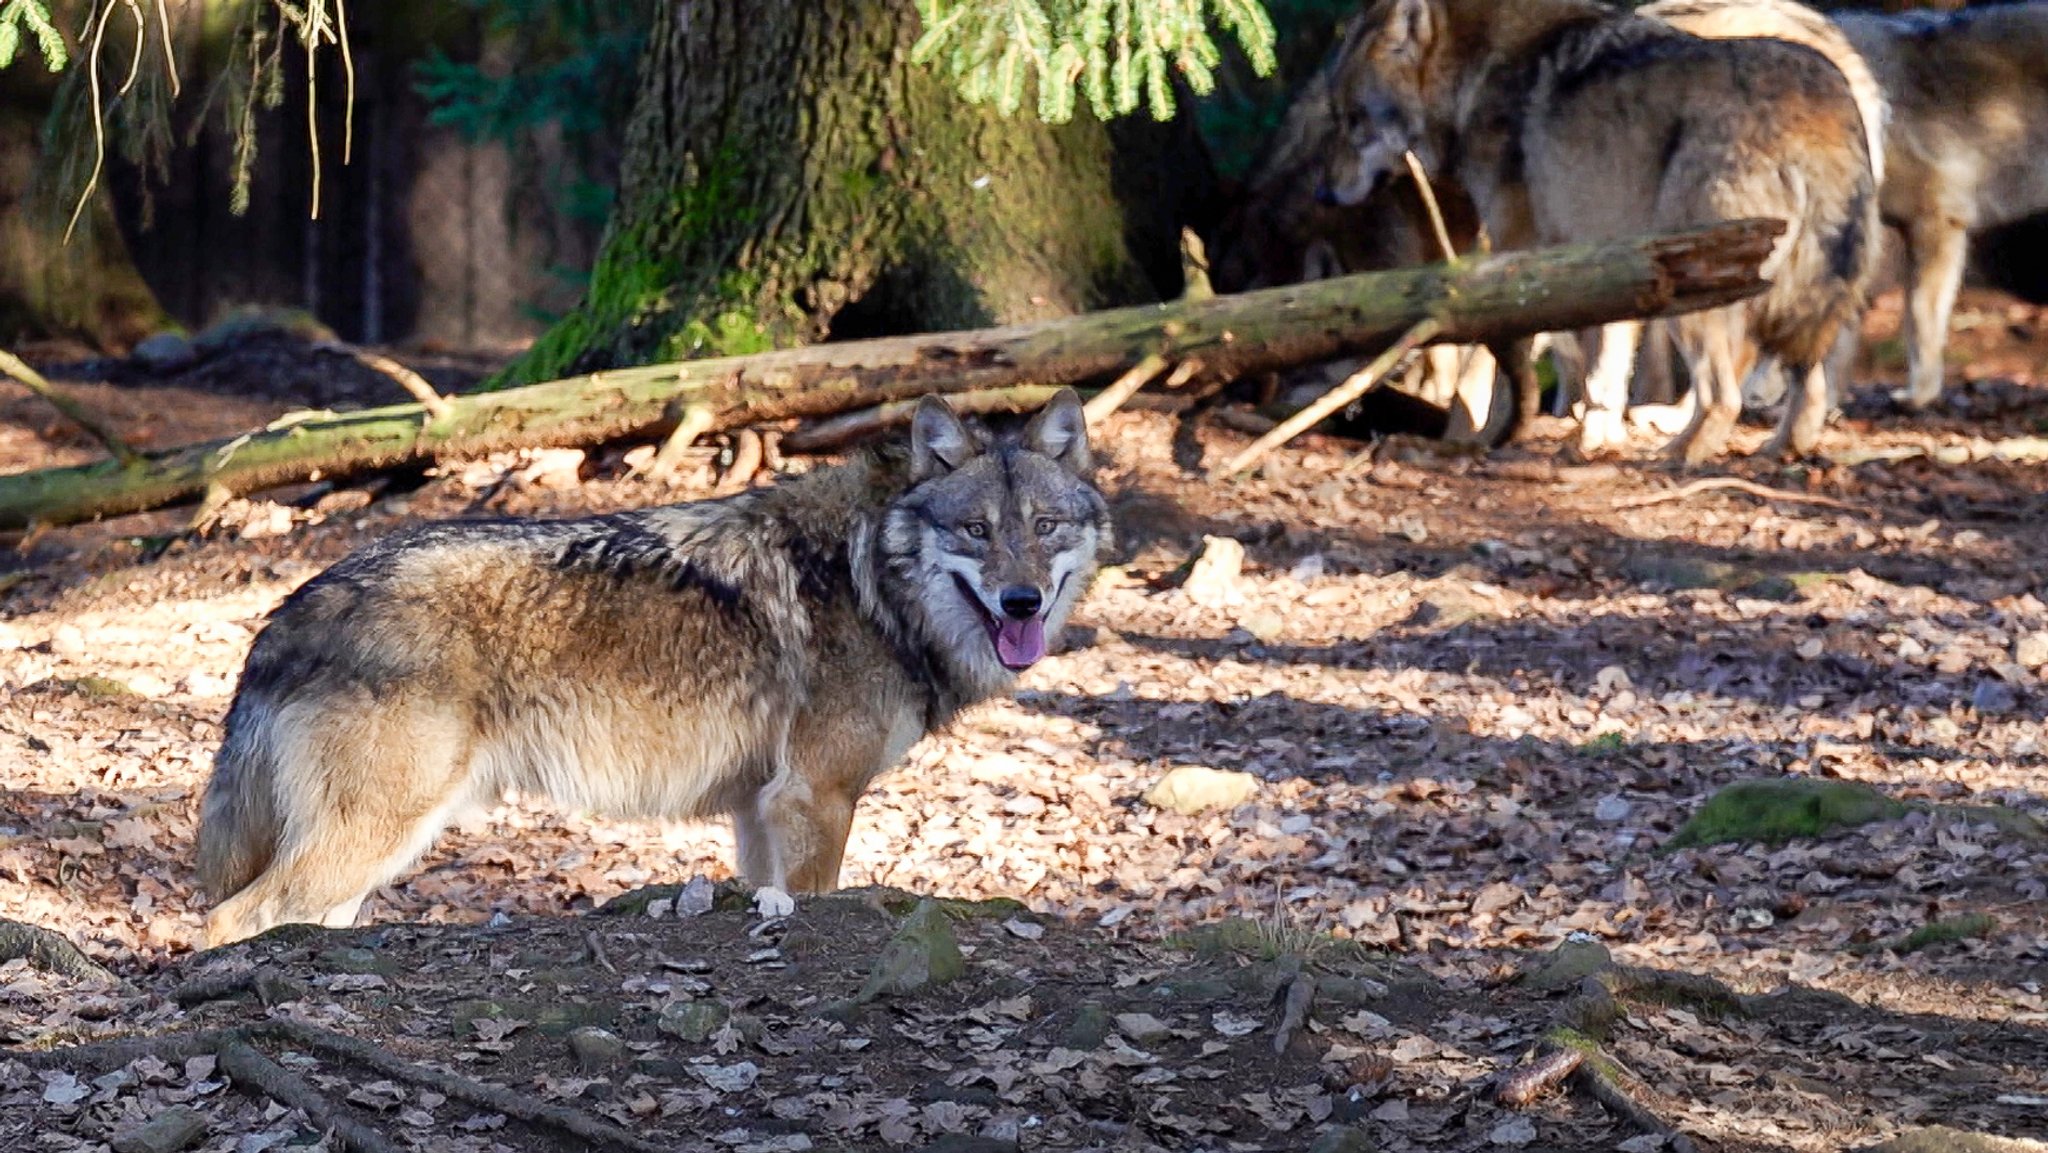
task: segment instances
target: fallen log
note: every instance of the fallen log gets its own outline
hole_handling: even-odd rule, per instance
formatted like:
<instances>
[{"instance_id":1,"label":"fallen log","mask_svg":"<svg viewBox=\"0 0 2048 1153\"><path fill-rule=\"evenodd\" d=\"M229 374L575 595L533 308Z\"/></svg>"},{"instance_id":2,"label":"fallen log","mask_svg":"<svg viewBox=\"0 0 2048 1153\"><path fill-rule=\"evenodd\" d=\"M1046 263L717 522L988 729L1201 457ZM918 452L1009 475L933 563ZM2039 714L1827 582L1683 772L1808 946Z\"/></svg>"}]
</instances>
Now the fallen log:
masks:
<instances>
[{"instance_id":1,"label":"fallen log","mask_svg":"<svg viewBox=\"0 0 2048 1153\"><path fill-rule=\"evenodd\" d=\"M343 414L306 414L230 439L150 453L140 458L0 476L0 530L61 525L186 502L209 492L240 495L270 487L520 448L590 445L628 438L658 439L686 421L703 433L792 418L819 418L926 394L1110 379L1150 357L1202 362L1193 385L1340 356L1375 352L1425 318L1438 321L1437 342L1481 343L1541 332L1681 313L1737 301L1763 289L1759 271L1783 225L1756 219L1693 232L1492 256L1481 260L1345 277L1236 295L1106 311L1024 325L827 344L746 356L619 369L497 392L448 397L437 413L411 403Z\"/></svg>"}]
</instances>

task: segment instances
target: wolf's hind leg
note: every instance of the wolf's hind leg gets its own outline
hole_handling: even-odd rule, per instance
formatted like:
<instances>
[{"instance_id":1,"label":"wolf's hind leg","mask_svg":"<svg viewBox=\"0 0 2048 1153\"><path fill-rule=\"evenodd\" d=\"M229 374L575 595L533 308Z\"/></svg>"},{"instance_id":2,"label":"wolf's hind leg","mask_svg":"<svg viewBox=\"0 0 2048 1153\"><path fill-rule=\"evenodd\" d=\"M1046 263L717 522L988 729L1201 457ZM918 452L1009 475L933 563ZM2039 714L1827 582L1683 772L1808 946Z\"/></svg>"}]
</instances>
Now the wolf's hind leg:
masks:
<instances>
[{"instance_id":1,"label":"wolf's hind leg","mask_svg":"<svg viewBox=\"0 0 2048 1153\"><path fill-rule=\"evenodd\" d=\"M415 860L470 794L466 763L470 749L468 725L442 710L385 703L357 710L325 701L314 716L283 716L277 721L279 758L273 783L281 820L280 844L262 873L211 911L205 922L208 947L251 937L281 923L352 924L365 896Z\"/></svg>"}]
</instances>

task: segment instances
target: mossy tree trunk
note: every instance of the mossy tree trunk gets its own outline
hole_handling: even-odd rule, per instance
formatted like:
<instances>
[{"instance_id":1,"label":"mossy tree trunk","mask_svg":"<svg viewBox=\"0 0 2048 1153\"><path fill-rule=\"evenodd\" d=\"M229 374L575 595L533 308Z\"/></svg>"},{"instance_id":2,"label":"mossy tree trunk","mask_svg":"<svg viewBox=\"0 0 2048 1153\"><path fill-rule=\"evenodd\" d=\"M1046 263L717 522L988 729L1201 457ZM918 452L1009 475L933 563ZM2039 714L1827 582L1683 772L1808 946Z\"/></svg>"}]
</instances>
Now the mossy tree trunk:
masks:
<instances>
[{"instance_id":1,"label":"mossy tree trunk","mask_svg":"<svg viewBox=\"0 0 2048 1153\"><path fill-rule=\"evenodd\" d=\"M49 159L43 146L43 128L57 84L30 51L0 76L0 342L12 343L26 337L60 336L82 339L105 351L125 352L135 341L172 323L132 260L103 181L67 245L63 239L71 204L57 203L43 167Z\"/></svg>"},{"instance_id":2,"label":"mossy tree trunk","mask_svg":"<svg viewBox=\"0 0 2048 1153\"><path fill-rule=\"evenodd\" d=\"M1167 157L1192 137L1186 125L1135 120L1107 126L1084 115L1066 126L1044 126L1027 112L1008 119L962 100L944 73L909 61L920 27L912 0L663 0L654 16L615 209L583 303L540 341L509 378L534 381L624 364L743 353L834 338L879 336L1017 322L1157 298L1177 292L1179 208L1202 185L1207 165Z\"/></svg>"}]
</instances>

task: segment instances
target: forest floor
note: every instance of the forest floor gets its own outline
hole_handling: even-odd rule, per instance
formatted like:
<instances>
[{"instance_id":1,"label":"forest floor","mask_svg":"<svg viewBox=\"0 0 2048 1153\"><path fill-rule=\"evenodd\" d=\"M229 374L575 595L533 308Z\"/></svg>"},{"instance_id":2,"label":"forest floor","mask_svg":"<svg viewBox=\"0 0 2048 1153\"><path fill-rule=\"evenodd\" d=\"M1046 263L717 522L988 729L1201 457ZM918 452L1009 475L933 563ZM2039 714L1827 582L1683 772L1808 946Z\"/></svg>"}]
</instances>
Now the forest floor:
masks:
<instances>
[{"instance_id":1,"label":"forest floor","mask_svg":"<svg viewBox=\"0 0 2048 1153\"><path fill-rule=\"evenodd\" d=\"M148 1118L190 1120L189 1147L243 1153L302 1146L340 1118L403 1150L583 1149L565 1126L603 1118L671 1149L1563 1149L1787 1151L1972 1147L1938 1127L2048 1140L2048 754L2041 723L2048 700L2048 475L2041 464L1919 458L1850 466L1733 459L1721 471L1779 491L1696 490L1651 463L1571 464L1563 424L1490 459L1310 436L1236 486L1198 484L1188 465L1242 447L1241 433L1139 412L1113 418L1101 438L1122 541L1061 651L882 780L861 806L843 881L870 888L767 921L700 884L606 917L593 908L642 885L731 875L727 829L658 829L512 803L448 832L421 865L372 897L357 930L286 932L214 954L195 953L204 904L191 885L194 813L243 656L266 611L320 568L404 522L482 513L575 514L704 496L718 471L709 445L667 486L629 477L622 451L512 455L397 481L234 502L196 536L179 510L38 535L0 554L0 916L60 931L117 974L113 983L0 965L0 1137L22 1151L137 1150ZM146 445L228 434L305 406L375 401L388 386L337 356L258 339L169 379L86 363L53 370ZM1952 398L1934 415L1904 415L1866 383L1823 448L1947 448L2048 430L2048 314L1977 294L1960 311ZM1868 784L1903 804L1879 821L1780 843L1671 847L1675 832L1725 785L1784 778ZM26 398L0 394L0 471L87 459L95 453ZM897 892L941 896L966 966L957 980L870 979L870 967L946 936ZM1164 773L1191 766L1251 774L1242 804L1183 816L1139 799ZM1602 1047L1565 1086L1511 1105L1501 1078L1546 1042ZM1181 583L1205 537L1237 539L1248 555L1235 577ZM1896 374L1895 304L1872 319L1878 378ZM479 366L429 358L412 363L452 388ZM138 1033L171 1037L150 1051L90 1046ZM332 1033L374 1040L372 1056L335 1047Z\"/></svg>"}]
</instances>

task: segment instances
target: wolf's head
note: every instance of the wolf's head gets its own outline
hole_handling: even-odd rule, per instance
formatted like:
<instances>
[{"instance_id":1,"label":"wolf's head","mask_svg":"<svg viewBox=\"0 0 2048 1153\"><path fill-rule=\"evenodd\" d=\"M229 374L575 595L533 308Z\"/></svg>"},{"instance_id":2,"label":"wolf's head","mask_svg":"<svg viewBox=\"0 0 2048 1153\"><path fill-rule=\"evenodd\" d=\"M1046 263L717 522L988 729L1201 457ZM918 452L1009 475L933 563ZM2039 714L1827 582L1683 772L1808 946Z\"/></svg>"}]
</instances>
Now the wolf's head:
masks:
<instances>
[{"instance_id":1,"label":"wolf's head","mask_svg":"<svg viewBox=\"0 0 2048 1153\"><path fill-rule=\"evenodd\" d=\"M1413 150L1429 175L1438 175L1441 149L1429 128L1427 85L1445 15L1437 0L1381 0L1368 6L1356 19L1335 59L1329 89L1336 129L1317 196L1325 204L1350 206L1362 203L1395 174L1405 171L1404 153Z\"/></svg>"},{"instance_id":2,"label":"wolf's head","mask_svg":"<svg viewBox=\"0 0 2048 1153\"><path fill-rule=\"evenodd\" d=\"M999 431L961 420L942 400L926 396L912 421L910 487L888 510L880 536L882 559L909 587L929 639L976 682L1000 684L1045 656L1048 634L1057 631L1089 584L1111 535L1105 499L1089 479L1092 463L1083 408L1076 393L1064 389L1021 429Z\"/></svg>"}]
</instances>

